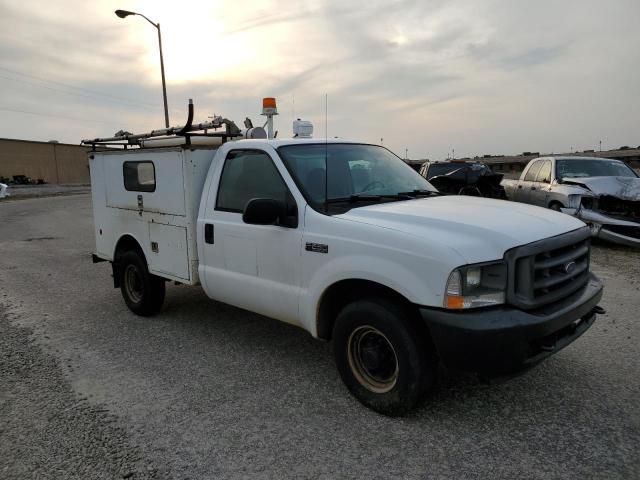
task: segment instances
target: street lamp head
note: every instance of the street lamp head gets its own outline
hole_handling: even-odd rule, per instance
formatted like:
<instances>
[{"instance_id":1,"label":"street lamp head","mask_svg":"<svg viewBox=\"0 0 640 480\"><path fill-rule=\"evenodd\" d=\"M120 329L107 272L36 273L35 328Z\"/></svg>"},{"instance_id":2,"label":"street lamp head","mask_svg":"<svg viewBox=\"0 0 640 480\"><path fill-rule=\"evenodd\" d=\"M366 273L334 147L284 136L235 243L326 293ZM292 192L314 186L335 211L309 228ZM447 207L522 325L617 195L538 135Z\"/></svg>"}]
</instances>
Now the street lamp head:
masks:
<instances>
[{"instance_id":1,"label":"street lamp head","mask_svg":"<svg viewBox=\"0 0 640 480\"><path fill-rule=\"evenodd\" d=\"M116 10L115 13L118 17L123 18L124 18L130 15L137 15L135 14L137 13L124 10Z\"/></svg>"}]
</instances>

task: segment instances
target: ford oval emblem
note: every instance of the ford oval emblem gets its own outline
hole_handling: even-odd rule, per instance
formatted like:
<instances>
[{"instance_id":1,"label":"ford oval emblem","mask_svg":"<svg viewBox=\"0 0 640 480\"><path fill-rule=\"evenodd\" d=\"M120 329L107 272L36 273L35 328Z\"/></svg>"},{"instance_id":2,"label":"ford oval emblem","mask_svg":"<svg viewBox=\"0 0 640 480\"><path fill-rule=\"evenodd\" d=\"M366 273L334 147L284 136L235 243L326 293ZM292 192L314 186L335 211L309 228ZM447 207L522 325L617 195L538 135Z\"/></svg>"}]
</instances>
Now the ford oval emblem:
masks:
<instances>
[{"instance_id":1,"label":"ford oval emblem","mask_svg":"<svg viewBox=\"0 0 640 480\"><path fill-rule=\"evenodd\" d=\"M565 273L570 274L574 271L576 267L576 263L572 261L564 265L564 269Z\"/></svg>"}]
</instances>

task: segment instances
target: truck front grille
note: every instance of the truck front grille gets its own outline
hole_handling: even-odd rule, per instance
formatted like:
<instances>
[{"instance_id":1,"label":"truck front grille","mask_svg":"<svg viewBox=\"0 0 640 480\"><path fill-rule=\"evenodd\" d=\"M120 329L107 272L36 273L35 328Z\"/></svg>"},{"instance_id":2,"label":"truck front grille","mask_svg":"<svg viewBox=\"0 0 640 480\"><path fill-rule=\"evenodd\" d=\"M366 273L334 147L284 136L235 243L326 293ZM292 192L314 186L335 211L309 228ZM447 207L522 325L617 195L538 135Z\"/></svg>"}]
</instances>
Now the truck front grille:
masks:
<instances>
[{"instance_id":1,"label":"truck front grille","mask_svg":"<svg viewBox=\"0 0 640 480\"><path fill-rule=\"evenodd\" d=\"M509 280L507 295L507 302L522 309L534 309L562 299L581 288L587 283L589 275L590 249L590 233L588 228L583 228L578 230L513 249L507 252L505 256L508 264Z\"/></svg>"}]
</instances>

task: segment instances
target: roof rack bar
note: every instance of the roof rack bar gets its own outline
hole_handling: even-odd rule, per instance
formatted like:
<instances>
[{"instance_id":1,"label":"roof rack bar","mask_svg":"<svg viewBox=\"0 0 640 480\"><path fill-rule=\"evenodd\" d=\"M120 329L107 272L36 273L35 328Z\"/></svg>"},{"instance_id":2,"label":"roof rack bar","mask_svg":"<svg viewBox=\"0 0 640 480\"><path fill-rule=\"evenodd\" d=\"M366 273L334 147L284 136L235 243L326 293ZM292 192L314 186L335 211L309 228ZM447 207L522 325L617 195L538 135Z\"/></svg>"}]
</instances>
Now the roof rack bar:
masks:
<instances>
[{"instance_id":1,"label":"roof rack bar","mask_svg":"<svg viewBox=\"0 0 640 480\"><path fill-rule=\"evenodd\" d=\"M109 142L126 142L131 145L136 145L140 139L145 139L154 137L175 135L180 136L187 134L189 132L193 132L210 129L217 129L226 126L226 130L223 136L234 137L241 136L241 131L234 122L228 119L217 116L211 121L197 124L192 124L194 109L192 99L189 99L189 114L186 125L155 130L147 133L137 134L129 134L117 135L112 137L89 139L82 140L81 144L105 144Z\"/></svg>"},{"instance_id":2,"label":"roof rack bar","mask_svg":"<svg viewBox=\"0 0 640 480\"><path fill-rule=\"evenodd\" d=\"M189 130L192 126L192 124L194 113L194 107L192 99L189 99L188 110L188 118L186 123L180 132L178 132L178 135L183 134L189 131Z\"/></svg>"}]
</instances>

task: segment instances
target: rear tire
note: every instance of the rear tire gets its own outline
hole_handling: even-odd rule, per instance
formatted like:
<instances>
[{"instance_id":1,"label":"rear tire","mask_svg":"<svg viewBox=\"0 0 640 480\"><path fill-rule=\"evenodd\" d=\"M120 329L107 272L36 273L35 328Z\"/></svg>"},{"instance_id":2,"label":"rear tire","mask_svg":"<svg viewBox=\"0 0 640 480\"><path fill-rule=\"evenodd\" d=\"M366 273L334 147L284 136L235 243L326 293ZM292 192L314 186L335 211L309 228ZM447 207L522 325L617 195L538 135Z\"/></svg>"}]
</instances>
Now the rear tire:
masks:
<instances>
[{"instance_id":1,"label":"rear tire","mask_svg":"<svg viewBox=\"0 0 640 480\"><path fill-rule=\"evenodd\" d=\"M133 313L143 316L150 316L158 312L162 307L165 296L165 283L163 279L149 273L145 260L137 251L127 251L119 258L119 266L121 293L128 307Z\"/></svg>"},{"instance_id":2,"label":"rear tire","mask_svg":"<svg viewBox=\"0 0 640 480\"><path fill-rule=\"evenodd\" d=\"M349 304L338 314L333 333L334 353L337 367L343 381L352 394L363 404L373 410L388 416L396 416L405 414L417 406L435 383L437 362L431 343L425 334L413 320L411 312L391 301L383 299L363 299Z\"/></svg>"}]
</instances>

